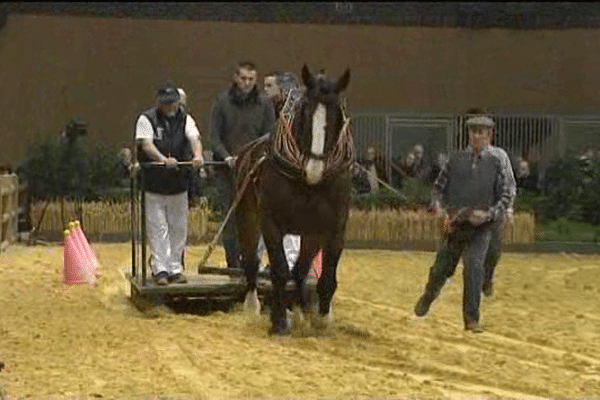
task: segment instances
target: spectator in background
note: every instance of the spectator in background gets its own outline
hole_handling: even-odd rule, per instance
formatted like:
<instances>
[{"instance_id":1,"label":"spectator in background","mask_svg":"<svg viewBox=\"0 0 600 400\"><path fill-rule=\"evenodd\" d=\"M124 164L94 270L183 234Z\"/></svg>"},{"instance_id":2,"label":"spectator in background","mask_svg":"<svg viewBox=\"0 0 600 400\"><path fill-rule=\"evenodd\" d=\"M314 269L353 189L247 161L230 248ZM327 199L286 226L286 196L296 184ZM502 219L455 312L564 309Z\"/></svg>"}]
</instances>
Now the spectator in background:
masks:
<instances>
[{"instance_id":1,"label":"spectator in background","mask_svg":"<svg viewBox=\"0 0 600 400\"><path fill-rule=\"evenodd\" d=\"M436 173L434 178L433 163L424 154L424 147L420 144L416 144L407 157L406 163L408 176L414 178L433 183L437 177Z\"/></svg>"},{"instance_id":2,"label":"spectator in background","mask_svg":"<svg viewBox=\"0 0 600 400\"><path fill-rule=\"evenodd\" d=\"M371 146L367 150L367 156L365 168L366 168L368 173L367 176L369 183L370 194L375 194L379 189L379 177L377 172L376 163L376 152L375 148Z\"/></svg>"},{"instance_id":3,"label":"spectator in background","mask_svg":"<svg viewBox=\"0 0 600 400\"><path fill-rule=\"evenodd\" d=\"M529 165L526 160L520 157L518 157L516 161L516 176L517 186L519 187L523 187L525 186L525 182L530 175Z\"/></svg>"},{"instance_id":4,"label":"spectator in background","mask_svg":"<svg viewBox=\"0 0 600 400\"><path fill-rule=\"evenodd\" d=\"M188 198L189 206L192 207L196 205L198 200L197 200L201 194L201 180L206 178L207 174L206 170L204 166L202 166L197 174L195 171L191 174L191 180L190 187L188 191ZM180 97L179 102L179 108L181 112L189 115L188 108L188 98L186 93L183 88L177 88Z\"/></svg>"},{"instance_id":5,"label":"spectator in background","mask_svg":"<svg viewBox=\"0 0 600 400\"><path fill-rule=\"evenodd\" d=\"M130 178L130 170L132 162L132 157L131 150L127 147L123 147L118 154L118 159L119 175L122 180Z\"/></svg>"}]
</instances>

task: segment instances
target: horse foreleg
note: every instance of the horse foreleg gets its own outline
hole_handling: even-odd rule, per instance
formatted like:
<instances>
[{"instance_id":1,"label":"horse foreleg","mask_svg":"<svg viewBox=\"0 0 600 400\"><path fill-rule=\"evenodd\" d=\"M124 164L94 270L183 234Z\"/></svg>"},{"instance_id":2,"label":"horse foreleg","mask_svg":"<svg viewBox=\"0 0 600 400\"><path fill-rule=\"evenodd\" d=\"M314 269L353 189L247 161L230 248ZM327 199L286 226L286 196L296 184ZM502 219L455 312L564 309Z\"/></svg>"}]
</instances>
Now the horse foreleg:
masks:
<instances>
[{"instance_id":1,"label":"horse foreleg","mask_svg":"<svg viewBox=\"0 0 600 400\"><path fill-rule=\"evenodd\" d=\"M336 236L325 242L323 250L322 272L317 284L317 292L319 299L319 313L321 317L329 316L330 312L330 307L333 296L337 288L337 267L344 245L344 241L343 234L336 234Z\"/></svg>"},{"instance_id":2,"label":"horse foreleg","mask_svg":"<svg viewBox=\"0 0 600 400\"><path fill-rule=\"evenodd\" d=\"M269 258L272 287L271 306L271 318L272 326L270 330L270 334L279 335L286 335L289 331L286 316L286 308L284 304L284 297L285 287L290 277L289 269L283 247L283 236L281 232L269 218L263 219L263 235Z\"/></svg>"}]
</instances>

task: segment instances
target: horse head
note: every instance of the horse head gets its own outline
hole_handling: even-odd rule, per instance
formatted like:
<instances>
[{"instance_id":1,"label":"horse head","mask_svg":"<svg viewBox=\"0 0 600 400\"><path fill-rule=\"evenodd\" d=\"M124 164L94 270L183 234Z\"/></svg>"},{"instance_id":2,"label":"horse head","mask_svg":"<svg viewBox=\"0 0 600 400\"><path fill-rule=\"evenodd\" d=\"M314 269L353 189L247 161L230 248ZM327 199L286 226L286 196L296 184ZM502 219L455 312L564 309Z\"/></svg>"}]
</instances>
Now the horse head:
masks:
<instances>
[{"instance_id":1,"label":"horse head","mask_svg":"<svg viewBox=\"0 0 600 400\"><path fill-rule=\"evenodd\" d=\"M334 148L344 125L344 117L340 103L340 94L347 88L350 78L350 72L348 68L336 82L323 74L313 75L305 64L301 74L306 90L300 113L299 128L296 133L296 137L301 149L307 156L307 161L304 168L306 182L311 185L317 184L322 178L328 155Z\"/></svg>"}]
</instances>

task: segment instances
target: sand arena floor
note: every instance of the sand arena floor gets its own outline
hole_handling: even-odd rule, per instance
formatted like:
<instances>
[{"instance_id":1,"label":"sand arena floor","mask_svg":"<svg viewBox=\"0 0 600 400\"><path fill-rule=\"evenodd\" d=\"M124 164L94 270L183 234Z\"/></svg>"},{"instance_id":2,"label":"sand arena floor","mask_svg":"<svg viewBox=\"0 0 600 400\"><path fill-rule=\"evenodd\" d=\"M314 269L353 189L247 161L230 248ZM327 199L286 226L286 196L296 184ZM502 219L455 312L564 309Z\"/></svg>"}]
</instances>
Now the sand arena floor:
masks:
<instances>
[{"instance_id":1,"label":"sand arena floor","mask_svg":"<svg viewBox=\"0 0 600 400\"><path fill-rule=\"evenodd\" d=\"M600 394L600 256L505 254L498 269L496 295L482 303L484 333L477 335L463 332L461 315L462 267L424 318L415 318L411 312L424 284L435 253L347 250L343 253L334 310L336 326L331 336L301 335L278 340L267 336L268 317L250 318L237 309L205 315L178 313L161 306L143 315L127 301L129 290L123 274L130 267L130 247L126 244L93 244L104 272L97 287L65 287L62 283L62 249L59 245L27 247L16 244L0 255L0 361L6 365L0 373L0 384L4 398L68 399L103 399L328 398L396 398L400 397L491 398L590 397ZM188 265L195 265L205 247L191 247L188 252ZM223 252L216 252L209 261L217 265L223 261Z\"/></svg>"}]
</instances>

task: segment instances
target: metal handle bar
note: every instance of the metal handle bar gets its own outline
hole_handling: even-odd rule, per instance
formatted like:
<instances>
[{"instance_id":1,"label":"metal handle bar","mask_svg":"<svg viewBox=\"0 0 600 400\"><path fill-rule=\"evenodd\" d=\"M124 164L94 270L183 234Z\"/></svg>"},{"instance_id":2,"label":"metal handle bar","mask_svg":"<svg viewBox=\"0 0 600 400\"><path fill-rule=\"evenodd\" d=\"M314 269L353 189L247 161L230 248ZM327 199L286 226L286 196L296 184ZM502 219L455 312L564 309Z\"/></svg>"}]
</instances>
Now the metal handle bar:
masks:
<instances>
[{"instance_id":1,"label":"metal handle bar","mask_svg":"<svg viewBox=\"0 0 600 400\"><path fill-rule=\"evenodd\" d=\"M144 167L153 166L165 166L166 164L165 162L153 161L149 162L144 162L140 163L140 166ZM228 164L224 161L204 161L203 166L218 165L226 165ZM177 166L192 166L192 161L180 161L182 162L177 162Z\"/></svg>"}]
</instances>

